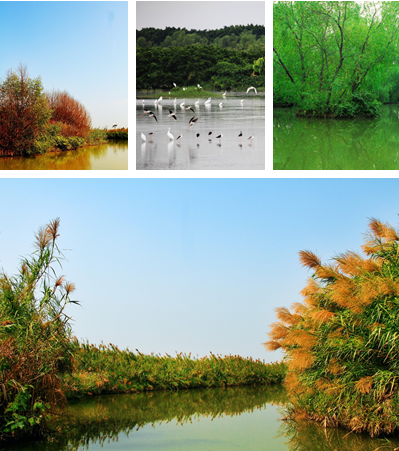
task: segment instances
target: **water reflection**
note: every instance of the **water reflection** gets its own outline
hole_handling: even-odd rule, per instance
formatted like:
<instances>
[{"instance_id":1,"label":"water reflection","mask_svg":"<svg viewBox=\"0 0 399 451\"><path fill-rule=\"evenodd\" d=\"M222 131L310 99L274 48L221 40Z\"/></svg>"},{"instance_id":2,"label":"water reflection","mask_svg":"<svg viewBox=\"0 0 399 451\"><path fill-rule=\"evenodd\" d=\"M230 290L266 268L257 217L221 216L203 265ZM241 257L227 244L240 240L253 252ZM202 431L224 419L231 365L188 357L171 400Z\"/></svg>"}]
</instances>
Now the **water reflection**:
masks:
<instances>
[{"instance_id":1,"label":"water reflection","mask_svg":"<svg viewBox=\"0 0 399 451\"><path fill-rule=\"evenodd\" d=\"M398 110L398 105L384 105L380 118L332 119L323 119L297 118L293 109L285 108L275 108L273 112L273 166L275 170L302 170L306 169L337 170L372 170L399 169L399 138L398 129L399 125Z\"/></svg>"},{"instance_id":2,"label":"water reflection","mask_svg":"<svg viewBox=\"0 0 399 451\"><path fill-rule=\"evenodd\" d=\"M80 149L27 157L0 157L0 170L111 170L128 169L128 141L111 141L106 144L98 146L85 147Z\"/></svg>"}]
</instances>

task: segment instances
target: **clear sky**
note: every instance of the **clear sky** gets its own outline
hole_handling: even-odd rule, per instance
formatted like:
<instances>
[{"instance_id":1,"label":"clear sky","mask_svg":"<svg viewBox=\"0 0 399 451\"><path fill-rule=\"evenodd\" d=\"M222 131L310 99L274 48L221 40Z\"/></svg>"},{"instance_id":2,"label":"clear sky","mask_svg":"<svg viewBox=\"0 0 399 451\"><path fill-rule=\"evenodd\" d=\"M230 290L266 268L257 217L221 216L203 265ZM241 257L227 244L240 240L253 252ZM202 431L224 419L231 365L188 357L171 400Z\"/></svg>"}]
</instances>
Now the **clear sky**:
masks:
<instances>
[{"instance_id":1,"label":"clear sky","mask_svg":"<svg viewBox=\"0 0 399 451\"><path fill-rule=\"evenodd\" d=\"M299 265L298 250L312 250L326 262L335 255L348 250L359 251L370 216L398 226L399 200L399 180L394 179L19 179L1 179L2 215L0 226L0 265L8 275L15 274L19 259L33 251L34 231L56 216L61 218L61 233L59 244L67 259L59 273L77 285L73 298L81 302L81 307L73 305L67 311L75 319L74 330L77 337L97 344L109 342L146 353L184 352L202 356L210 353L237 354L273 361L278 360L281 354L267 352L261 344L267 340L268 327L275 319L274 309L278 306L289 306L302 299L299 293L310 273Z\"/></svg>"},{"instance_id":2,"label":"clear sky","mask_svg":"<svg viewBox=\"0 0 399 451\"><path fill-rule=\"evenodd\" d=\"M50 91L54 89L69 92L74 98L82 103L90 113L94 127L110 127L114 124L127 127L128 123L128 2L110 1L26 1L0 1L0 81L4 79L8 70L17 68L20 63L27 65L29 75L32 79L41 76L44 89Z\"/></svg>"},{"instance_id":3,"label":"clear sky","mask_svg":"<svg viewBox=\"0 0 399 451\"><path fill-rule=\"evenodd\" d=\"M163 1L136 1L136 28L139 29L151 27L164 29L170 27L203 30L207 29L212 30L234 25L265 25L265 1Z\"/></svg>"}]
</instances>

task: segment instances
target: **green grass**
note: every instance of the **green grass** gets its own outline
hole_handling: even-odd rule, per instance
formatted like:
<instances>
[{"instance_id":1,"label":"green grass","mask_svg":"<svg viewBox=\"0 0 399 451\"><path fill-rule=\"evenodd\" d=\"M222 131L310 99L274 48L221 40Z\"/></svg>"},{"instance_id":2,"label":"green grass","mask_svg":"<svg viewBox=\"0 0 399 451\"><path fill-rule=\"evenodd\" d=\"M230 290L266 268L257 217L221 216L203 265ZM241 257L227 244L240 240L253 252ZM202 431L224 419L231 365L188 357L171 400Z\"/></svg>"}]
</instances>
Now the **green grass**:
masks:
<instances>
[{"instance_id":1,"label":"green grass","mask_svg":"<svg viewBox=\"0 0 399 451\"><path fill-rule=\"evenodd\" d=\"M129 351L122 351L112 344L96 346L89 344L83 344L76 341L74 345L75 371L71 374L64 376L63 381L64 390L68 398L80 397L89 394L137 392L155 390L178 390L182 389L281 383L286 371L286 366L280 363L266 364L259 360L237 356L218 356L214 355L197 359L181 353L175 356L146 355Z\"/></svg>"},{"instance_id":2,"label":"green grass","mask_svg":"<svg viewBox=\"0 0 399 451\"><path fill-rule=\"evenodd\" d=\"M183 88L177 87L178 88L173 88L167 91L159 91L155 93L146 93L145 96L147 98L158 99L161 95L165 98L171 98L169 99L180 98L182 99L187 98L199 98L218 97L222 97L223 92L213 92L197 88L199 87L187 87L184 91Z\"/></svg>"}]
</instances>

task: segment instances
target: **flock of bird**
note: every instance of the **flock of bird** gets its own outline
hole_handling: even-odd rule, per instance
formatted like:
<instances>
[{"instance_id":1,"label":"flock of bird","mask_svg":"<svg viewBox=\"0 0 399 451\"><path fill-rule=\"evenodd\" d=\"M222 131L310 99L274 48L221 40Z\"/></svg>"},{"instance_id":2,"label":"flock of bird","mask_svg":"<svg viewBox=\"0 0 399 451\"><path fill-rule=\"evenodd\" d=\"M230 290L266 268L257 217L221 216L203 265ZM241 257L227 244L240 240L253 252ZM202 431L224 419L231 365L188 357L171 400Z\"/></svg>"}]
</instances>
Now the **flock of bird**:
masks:
<instances>
[{"instance_id":1,"label":"flock of bird","mask_svg":"<svg viewBox=\"0 0 399 451\"><path fill-rule=\"evenodd\" d=\"M159 121L153 111L144 109L144 112L140 115L142 116L148 114L148 119L154 118L157 123ZM193 116L189 121L187 130L198 121L198 117ZM176 114L172 110L168 109L169 115L168 113L167 120L171 118L177 121ZM195 112L191 106L185 107L185 102L181 102L180 107L185 111L190 110L195 113ZM174 135L170 132L171 128L169 126L168 132L166 133L170 141L175 140ZM160 98L154 101L154 105L157 107L163 99L162 95ZM141 139L144 144L147 140L145 134L141 131ZM210 105L212 99L210 96L204 103L204 105ZM208 141L212 141L212 130L208 134ZM180 134L176 139L180 144L183 134ZM219 139L219 143L221 143L221 139L223 136L223 134L219 134L215 139ZM247 93L253 88L257 95L257 91L255 87L251 87L247 89ZM252 142L255 135L253 133L248 139ZM150 142L152 142L152 138L153 132L149 132L148 134L150 137ZM197 140L197 144L199 141L200 133L196 133ZM239 141L241 142L242 132L238 134ZM199 104L199 100L194 103L197 107ZM223 95L224 99L227 93L226 91ZM176 106L177 99L175 99L174 103ZM144 100L142 100L143 108L144 108ZM222 101L219 104L220 108L222 105ZM245 101L242 99L241 104Z\"/></svg>"}]
</instances>

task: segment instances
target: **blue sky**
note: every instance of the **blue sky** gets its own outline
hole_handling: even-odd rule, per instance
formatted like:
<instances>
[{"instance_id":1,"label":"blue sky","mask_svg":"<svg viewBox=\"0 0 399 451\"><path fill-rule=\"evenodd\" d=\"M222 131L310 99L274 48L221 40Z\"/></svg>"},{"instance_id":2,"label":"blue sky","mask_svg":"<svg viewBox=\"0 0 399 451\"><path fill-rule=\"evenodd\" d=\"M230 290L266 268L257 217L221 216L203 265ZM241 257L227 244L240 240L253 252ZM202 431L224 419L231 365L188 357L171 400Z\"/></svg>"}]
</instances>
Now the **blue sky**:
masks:
<instances>
[{"instance_id":1,"label":"blue sky","mask_svg":"<svg viewBox=\"0 0 399 451\"><path fill-rule=\"evenodd\" d=\"M94 127L110 127L114 124L128 127L128 2L108 1L92 1L40 2L0 1L0 37L1 47L0 70L0 80L4 80L9 69L16 69L20 63L27 65L29 75L32 79L41 76L44 89L50 91L54 90L68 91L74 98L82 103L90 113Z\"/></svg>"},{"instance_id":2,"label":"blue sky","mask_svg":"<svg viewBox=\"0 0 399 451\"><path fill-rule=\"evenodd\" d=\"M202 356L210 353L237 354L272 361L278 360L282 354L267 352L261 343L267 340L268 327L275 319L274 308L301 301L300 293L310 273L299 265L298 250L312 250L326 262L335 255L348 250L359 251L370 218L374 217L397 227L399 208L399 180L393 179L1 179L2 215L0 226L0 265L8 275L15 274L20 258L33 250L34 232L53 218L61 217L61 233L59 245L67 258L60 273L76 284L75 298L82 306L71 305L68 311L75 320L73 327L77 337L95 343L112 343L147 353L184 352Z\"/></svg>"}]
</instances>

